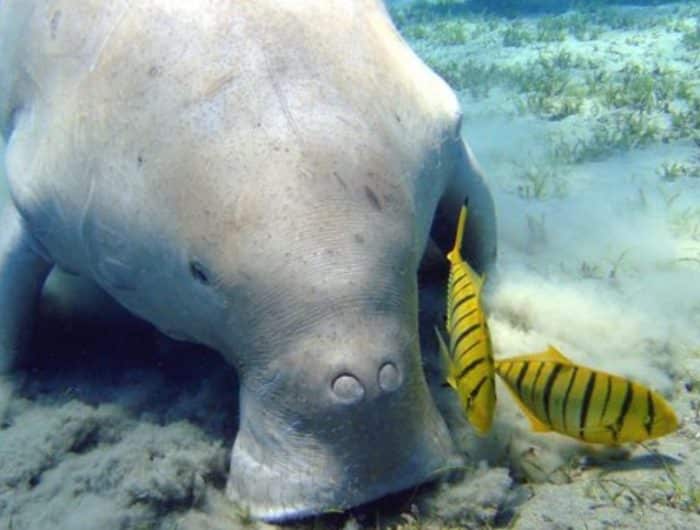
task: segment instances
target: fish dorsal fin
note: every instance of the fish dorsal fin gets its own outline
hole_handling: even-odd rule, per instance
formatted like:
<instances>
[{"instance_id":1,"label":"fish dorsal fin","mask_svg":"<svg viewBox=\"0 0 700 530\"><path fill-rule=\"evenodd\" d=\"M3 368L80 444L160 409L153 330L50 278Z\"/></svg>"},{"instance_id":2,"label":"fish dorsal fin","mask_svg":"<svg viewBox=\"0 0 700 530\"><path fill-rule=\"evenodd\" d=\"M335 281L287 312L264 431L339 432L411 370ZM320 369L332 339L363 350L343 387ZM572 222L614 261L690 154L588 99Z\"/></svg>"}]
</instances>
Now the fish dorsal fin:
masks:
<instances>
[{"instance_id":1,"label":"fish dorsal fin","mask_svg":"<svg viewBox=\"0 0 700 530\"><path fill-rule=\"evenodd\" d=\"M567 365L574 365L574 363L554 347L549 345L547 350L543 352L534 354L530 354L503 359L503 361L509 361L513 362L517 361L536 362L555 362Z\"/></svg>"},{"instance_id":2,"label":"fish dorsal fin","mask_svg":"<svg viewBox=\"0 0 700 530\"><path fill-rule=\"evenodd\" d=\"M548 356L550 360L559 362L563 364L571 365L575 364L552 345L548 345L548 349L543 353Z\"/></svg>"},{"instance_id":3,"label":"fish dorsal fin","mask_svg":"<svg viewBox=\"0 0 700 530\"><path fill-rule=\"evenodd\" d=\"M456 389L456 382L453 375L453 362L450 356L446 342L441 333L437 325L434 328L438 340L439 348L443 364L445 368L446 375L446 381L451 387Z\"/></svg>"}]
</instances>

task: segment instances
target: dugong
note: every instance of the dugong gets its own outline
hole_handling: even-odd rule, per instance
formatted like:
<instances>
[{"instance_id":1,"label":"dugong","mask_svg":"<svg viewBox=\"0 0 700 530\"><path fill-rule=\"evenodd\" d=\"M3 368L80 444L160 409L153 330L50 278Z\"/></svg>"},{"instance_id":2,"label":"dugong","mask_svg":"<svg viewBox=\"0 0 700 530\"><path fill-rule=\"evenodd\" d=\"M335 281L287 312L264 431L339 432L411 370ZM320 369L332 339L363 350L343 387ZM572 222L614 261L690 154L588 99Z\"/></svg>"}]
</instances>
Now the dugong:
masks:
<instances>
[{"instance_id":1,"label":"dugong","mask_svg":"<svg viewBox=\"0 0 700 530\"><path fill-rule=\"evenodd\" d=\"M10 195L0 226L0 371L8 373L21 363L44 280L53 267L94 282L120 304L171 337L212 347L235 367L240 378L240 427L232 448L227 496L247 507L254 518L281 520L350 507L430 479L453 462L454 451L448 431L429 394L419 354L417 272L430 238L442 249L449 247L458 210L466 195L470 201L470 227L464 253L480 271L496 257L494 205L476 161L460 137L461 111L451 89L415 56L394 27L383 3L377 0L5 0L0 7L0 124L6 147L4 161Z\"/></svg>"}]
</instances>

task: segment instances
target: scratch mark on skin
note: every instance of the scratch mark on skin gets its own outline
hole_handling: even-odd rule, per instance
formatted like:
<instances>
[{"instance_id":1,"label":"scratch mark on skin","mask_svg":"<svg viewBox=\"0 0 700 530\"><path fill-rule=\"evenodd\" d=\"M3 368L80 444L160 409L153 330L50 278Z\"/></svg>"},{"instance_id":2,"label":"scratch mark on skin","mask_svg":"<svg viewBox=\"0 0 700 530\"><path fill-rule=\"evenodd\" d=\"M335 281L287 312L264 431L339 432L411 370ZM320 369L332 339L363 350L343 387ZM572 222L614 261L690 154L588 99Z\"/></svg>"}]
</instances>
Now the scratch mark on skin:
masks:
<instances>
[{"instance_id":1,"label":"scratch mark on skin","mask_svg":"<svg viewBox=\"0 0 700 530\"><path fill-rule=\"evenodd\" d=\"M95 57L91 65L90 64L89 72L92 73L96 67L98 65L105 48L107 44L114 32L123 20L127 12L131 9L131 5L129 4L128 0L121 0L123 5L123 9L114 23L103 39L95 55Z\"/></svg>"},{"instance_id":2,"label":"scratch mark on skin","mask_svg":"<svg viewBox=\"0 0 700 530\"><path fill-rule=\"evenodd\" d=\"M215 79L211 82L206 89L194 97L187 99L183 105L184 108L188 108L193 105L208 101L214 98L236 79L238 75L237 72L232 72Z\"/></svg>"},{"instance_id":3,"label":"scratch mark on skin","mask_svg":"<svg viewBox=\"0 0 700 530\"><path fill-rule=\"evenodd\" d=\"M81 240L88 259L88 266L92 271L94 279L105 289L121 291L134 291L138 284L140 271L129 256L129 242L122 230L104 221L104 212L94 211L102 205L95 203L97 180L95 176L91 174L89 191L82 211L80 228Z\"/></svg>"},{"instance_id":4,"label":"scratch mark on skin","mask_svg":"<svg viewBox=\"0 0 700 530\"><path fill-rule=\"evenodd\" d=\"M377 195L369 186L365 185L364 188L365 194L368 200L372 206L376 211L381 211L382 207L381 203Z\"/></svg>"},{"instance_id":5,"label":"scratch mark on skin","mask_svg":"<svg viewBox=\"0 0 700 530\"><path fill-rule=\"evenodd\" d=\"M204 100L211 99L225 88L229 84L235 79L236 75L235 73L230 73L220 78L215 80L211 84L205 91L202 95L200 99Z\"/></svg>"},{"instance_id":6,"label":"scratch mark on skin","mask_svg":"<svg viewBox=\"0 0 700 530\"><path fill-rule=\"evenodd\" d=\"M79 240L83 242L87 255L90 255L90 245L88 241L88 237L87 228L89 211L92 203L95 191L95 179L94 175L91 175L89 189L83 209L80 222L80 229L79 227L80 236Z\"/></svg>"},{"instance_id":7,"label":"scratch mark on skin","mask_svg":"<svg viewBox=\"0 0 700 530\"><path fill-rule=\"evenodd\" d=\"M267 57L264 51L262 51L262 58L264 63L264 67L276 96L280 104L282 112L284 115L293 133L300 145L303 145L303 139L300 131L293 117L289 108L288 102L277 81L271 68Z\"/></svg>"}]
</instances>

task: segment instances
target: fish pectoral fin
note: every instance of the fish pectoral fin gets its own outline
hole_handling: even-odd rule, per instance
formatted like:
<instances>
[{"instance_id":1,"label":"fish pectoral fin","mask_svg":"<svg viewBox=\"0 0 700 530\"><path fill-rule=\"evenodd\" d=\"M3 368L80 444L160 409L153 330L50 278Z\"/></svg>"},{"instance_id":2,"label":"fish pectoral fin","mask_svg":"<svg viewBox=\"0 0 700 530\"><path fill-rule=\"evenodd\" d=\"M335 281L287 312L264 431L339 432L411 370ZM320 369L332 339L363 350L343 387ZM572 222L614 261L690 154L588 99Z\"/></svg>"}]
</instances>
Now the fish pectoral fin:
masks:
<instances>
[{"instance_id":1,"label":"fish pectoral fin","mask_svg":"<svg viewBox=\"0 0 700 530\"><path fill-rule=\"evenodd\" d=\"M615 438L618 436L620 429L618 425L612 423L610 424L605 424L590 426L583 428L582 431L586 437L591 437L592 435L596 435L602 433L602 432L609 433Z\"/></svg>"},{"instance_id":2,"label":"fish pectoral fin","mask_svg":"<svg viewBox=\"0 0 700 530\"><path fill-rule=\"evenodd\" d=\"M456 388L456 382L453 376L453 363L450 357L446 342L437 325L434 328L438 340L439 348L443 365L443 369L446 374L445 384L454 388Z\"/></svg>"},{"instance_id":3,"label":"fish pectoral fin","mask_svg":"<svg viewBox=\"0 0 700 530\"><path fill-rule=\"evenodd\" d=\"M521 410L530 423L531 429L535 432L548 432L552 430L548 425L535 416L535 415L510 386L506 384L506 386L510 392L510 393Z\"/></svg>"},{"instance_id":4,"label":"fish pectoral fin","mask_svg":"<svg viewBox=\"0 0 700 530\"><path fill-rule=\"evenodd\" d=\"M548 432L552 430L549 426L540 420L521 402L519 402L522 411L529 421L531 426L531 429L535 432Z\"/></svg>"}]
</instances>

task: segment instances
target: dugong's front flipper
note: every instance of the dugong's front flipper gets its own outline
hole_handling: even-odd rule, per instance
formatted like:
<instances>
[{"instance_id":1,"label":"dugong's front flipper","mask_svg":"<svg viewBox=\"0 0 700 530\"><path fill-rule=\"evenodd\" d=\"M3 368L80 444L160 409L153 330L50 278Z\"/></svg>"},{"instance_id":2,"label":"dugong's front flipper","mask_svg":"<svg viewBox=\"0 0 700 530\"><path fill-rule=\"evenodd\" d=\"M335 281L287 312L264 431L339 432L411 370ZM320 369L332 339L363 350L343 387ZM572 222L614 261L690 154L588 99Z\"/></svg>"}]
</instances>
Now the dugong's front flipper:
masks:
<instances>
[{"instance_id":1,"label":"dugong's front flipper","mask_svg":"<svg viewBox=\"0 0 700 530\"><path fill-rule=\"evenodd\" d=\"M8 372L18 363L20 354L25 348L30 336L38 299L45 279L52 266L37 252L37 248L25 226L20 214L12 204L7 204L0 220L0 374Z\"/></svg>"},{"instance_id":2,"label":"dugong's front flipper","mask_svg":"<svg viewBox=\"0 0 700 530\"><path fill-rule=\"evenodd\" d=\"M469 227L464 236L462 252L477 272L482 273L495 261L497 253L497 223L493 198L486 184L483 173L472 151L464 141L458 138L454 146L452 155L456 161L453 175L441 200L433 223L431 235L433 239L446 255L452 244L460 209L465 198L469 198Z\"/></svg>"}]
</instances>

